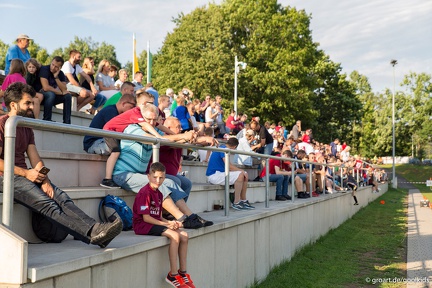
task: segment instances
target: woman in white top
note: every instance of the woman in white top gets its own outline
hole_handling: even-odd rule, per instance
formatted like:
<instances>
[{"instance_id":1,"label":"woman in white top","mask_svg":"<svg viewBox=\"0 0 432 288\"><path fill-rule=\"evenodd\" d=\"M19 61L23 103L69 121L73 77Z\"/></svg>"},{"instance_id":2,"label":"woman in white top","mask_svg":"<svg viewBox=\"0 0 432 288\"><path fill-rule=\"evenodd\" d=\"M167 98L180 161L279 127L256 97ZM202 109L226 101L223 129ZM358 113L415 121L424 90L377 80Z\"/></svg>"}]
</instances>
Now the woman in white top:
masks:
<instances>
[{"instance_id":1,"label":"woman in white top","mask_svg":"<svg viewBox=\"0 0 432 288\"><path fill-rule=\"evenodd\" d=\"M108 75L111 66L109 61L104 59L99 64L96 77L96 82L99 90L101 94L105 96L108 99L112 96L118 92L118 89L115 87L113 79Z\"/></svg>"},{"instance_id":2,"label":"woman in white top","mask_svg":"<svg viewBox=\"0 0 432 288\"><path fill-rule=\"evenodd\" d=\"M210 127L213 125L218 114L218 112L216 109L216 103L214 99L211 99L210 102L210 106L206 109L205 114L205 125L206 127Z\"/></svg>"}]
</instances>

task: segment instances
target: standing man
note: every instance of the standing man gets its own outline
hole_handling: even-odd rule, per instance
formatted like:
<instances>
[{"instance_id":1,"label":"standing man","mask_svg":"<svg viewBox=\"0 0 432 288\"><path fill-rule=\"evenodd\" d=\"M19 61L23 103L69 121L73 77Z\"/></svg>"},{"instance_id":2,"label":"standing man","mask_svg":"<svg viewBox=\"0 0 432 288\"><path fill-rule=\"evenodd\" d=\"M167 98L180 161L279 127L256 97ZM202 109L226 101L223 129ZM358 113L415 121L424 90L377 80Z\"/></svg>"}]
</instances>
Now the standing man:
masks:
<instances>
[{"instance_id":1,"label":"standing man","mask_svg":"<svg viewBox=\"0 0 432 288\"><path fill-rule=\"evenodd\" d=\"M50 65L42 66L39 73L40 80L42 87L41 93L45 96L41 104L45 105L44 106L44 111L43 120L52 121L52 107L58 104L63 103L63 122L67 124L71 124L71 94L67 90L66 82L67 82L66 78L64 74L61 70L64 63L64 59L59 56L55 56L52 61Z\"/></svg>"},{"instance_id":2,"label":"standing man","mask_svg":"<svg viewBox=\"0 0 432 288\"><path fill-rule=\"evenodd\" d=\"M67 194L51 183L46 173L41 173L44 164L39 155L35 144L34 133L31 128L23 127L17 127L16 132L16 136L14 176L14 197L15 201L35 212L42 214L55 224L59 225L62 229L76 238L88 244L93 244L105 248L122 230L122 223L119 217L113 223L98 223L76 206ZM5 123L10 116L21 116L30 118L34 118L33 109L33 99L35 92L31 86L18 82L10 85L5 93L5 103L10 113L0 118L0 172L4 172L4 141ZM3 192L3 174L0 178L0 191ZM31 169L27 167L25 154L27 154Z\"/></svg>"},{"instance_id":3,"label":"standing man","mask_svg":"<svg viewBox=\"0 0 432 288\"><path fill-rule=\"evenodd\" d=\"M10 47L7 52L6 54L5 61L5 75L9 74L11 60L16 58L20 59L25 63L31 58L30 54L27 48L28 48L31 38L28 37L30 36L23 34L21 34L17 36L16 42L17 44Z\"/></svg>"},{"instance_id":4,"label":"standing man","mask_svg":"<svg viewBox=\"0 0 432 288\"><path fill-rule=\"evenodd\" d=\"M78 94L77 101L77 111L81 110L83 107L92 101L95 100L95 102L89 112L93 115L98 108L103 105L107 98L101 94L98 94L98 91L95 87L89 75L84 72L80 65L81 59L81 54L78 50L74 49L70 51L70 56L69 60L64 63L61 70L66 76L69 83L66 83L67 91ZM82 77L90 84L91 91L84 88L79 84L78 75Z\"/></svg>"},{"instance_id":5,"label":"standing man","mask_svg":"<svg viewBox=\"0 0 432 288\"><path fill-rule=\"evenodd\" d=\"M216 117L216 123L219 128L221 133L223 134L227 133L225 128L225 124L223 120L224 112L223 108L221 104L222 98L219 94L215 97L216 105L216 110L218 113L218 115Z\"/></svg>"},{"instance_id":6,"label":"standing man","mask_svg":"<svg viewBox=\"0 0 432 288\"><path fill-rule=\"evenodd\" d=\"M296 141L299 137L299 135L301 131L301 121L299 120L297 120L295 125L294 125L292 129L292 134L290 135L292 135L294 139L292 140Z\"/></svg>"},{"instance_id":7,"label":"standing man","mask_svg":"<svg viewBox=\"0 0 432 288\"><path fill-rule=\"evenodd\" d=\"M259 124L257 121L253 120L250 124L250 128L256 132L259 137L258 142L259 140L259 147L257 151L256 152L261 154L270 155L271 155L273 148L273 138L265 127Z\"/></svg>"}]
</instances>

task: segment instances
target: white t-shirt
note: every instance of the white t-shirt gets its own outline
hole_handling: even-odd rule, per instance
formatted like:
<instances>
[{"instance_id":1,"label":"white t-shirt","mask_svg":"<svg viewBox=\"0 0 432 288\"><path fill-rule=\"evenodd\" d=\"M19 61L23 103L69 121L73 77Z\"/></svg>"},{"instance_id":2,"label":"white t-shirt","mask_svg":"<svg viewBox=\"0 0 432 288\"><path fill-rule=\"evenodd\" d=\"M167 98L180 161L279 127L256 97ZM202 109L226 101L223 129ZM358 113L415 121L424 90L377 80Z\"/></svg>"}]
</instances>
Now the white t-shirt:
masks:
<instances>
[{"instance_id":1,"label":"white t-shirt","mask_svg":"<svg viewBox=\"0 0 432 288\"><path fill-rule=\"evenodd\" d=\"M234 154L234 163L241 165L252 166L252 157L247 155ZM253 152L246 138L244 137L243 137L239 139L239 145L238 145L236 150L248 152Z\"/></svg>"},{"instance_id":2,"label":"white t-shirt","mask_svg":"<svg viewBox=\"0 0 432 288\"><path fill-rule=\"evenodd\" d=\"M94 81L98 82L98 81L102 82L104 87L107 87L114 86L114 82L112 78L108 75L104 75L104 74L99 72L96 77L96 80Z\"/></svg>"},{"instance_id":3,"label":"white t-shirt","mask_svg":"<svg viewBox=\"0 0 432 288\"><path fill-rule=\"evenodd\" d=\"M304 150L305 151L307 155L312 152L314 152L314 149L312 145L306 142L300 142L302 143L298 143L298 149Z\"/></svg>"},{"instance_id":4,"label":"white t-shirt","mask_svg":"<svg viewBox=\"0 0 432 288\"><path fill-rule=\"evenodd\" d=\"M76 78L83 71L80 65L78 64L74 65L76 66L74 68L71 63L68 61L66 61L63 65L61 69L61 71L65 74L69 73L73 75L76 70Z\"/></svg>"},{"instance_id":5,"label":"white t-shirt","mask_svg":"<svg viewBox=\"0 0 432 288\"><path fill-rule=\"evenodd\" d=\"M206 110L205 113L205 122L213 123L214 121L214 119L212 118L210 118L213 113L214 115L215 111L215 110L209 106Z\"/></svg>"}]
</instances>

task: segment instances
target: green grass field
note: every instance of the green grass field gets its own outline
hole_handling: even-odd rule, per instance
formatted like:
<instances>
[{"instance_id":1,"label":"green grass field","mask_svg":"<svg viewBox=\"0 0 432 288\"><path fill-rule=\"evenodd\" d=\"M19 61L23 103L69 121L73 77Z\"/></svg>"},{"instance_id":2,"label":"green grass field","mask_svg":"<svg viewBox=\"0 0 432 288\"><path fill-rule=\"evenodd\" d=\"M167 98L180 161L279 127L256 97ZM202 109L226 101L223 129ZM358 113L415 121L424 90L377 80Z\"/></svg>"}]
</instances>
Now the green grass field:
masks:
<instances>
[{"instance_id":1,"label":"green grass field","mask_svg":"<svg viewBox=\"0 0 432 288\"><path fill-rule=\"evenodd\" d=\"M407 189L391 189L336 229L331 231L316 242L303 248L291 260L274 268L265 280L252 286L253 288L302 287L407 287L402 283L373 283L373 279L398 278L406 277L407 234ZM399 165L396 172L410 181L425 181L425 176L432 172L432 167L419 167L408 165ZM430 189L423 185L422 191L430 196ZM386 204L380 204L383 199Z\"/></svg>"}]
</instances>

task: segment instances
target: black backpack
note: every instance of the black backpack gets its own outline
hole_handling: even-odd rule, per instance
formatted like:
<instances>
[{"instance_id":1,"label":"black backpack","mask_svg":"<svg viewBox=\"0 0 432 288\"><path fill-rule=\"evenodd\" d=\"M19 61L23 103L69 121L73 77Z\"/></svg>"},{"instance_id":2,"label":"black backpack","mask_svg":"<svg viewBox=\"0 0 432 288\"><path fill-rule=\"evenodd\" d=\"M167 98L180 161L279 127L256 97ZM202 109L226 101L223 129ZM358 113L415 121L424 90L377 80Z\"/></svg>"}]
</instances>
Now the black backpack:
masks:
<instances>
[{"instance_id":1,"label":"black backpack","mask_svg":"<svg viewBox=\"0 0 432 288\"><path fill-rule=\"evenodd\" d=\"M39 213L32 212L32 227L34 232L38 238L44 242L49 243L59 243L63 241L69 234L63 230L56 224L50 221L49 218Z\"/></svg>"}]
</instances>

